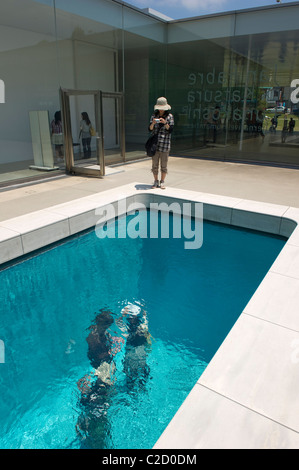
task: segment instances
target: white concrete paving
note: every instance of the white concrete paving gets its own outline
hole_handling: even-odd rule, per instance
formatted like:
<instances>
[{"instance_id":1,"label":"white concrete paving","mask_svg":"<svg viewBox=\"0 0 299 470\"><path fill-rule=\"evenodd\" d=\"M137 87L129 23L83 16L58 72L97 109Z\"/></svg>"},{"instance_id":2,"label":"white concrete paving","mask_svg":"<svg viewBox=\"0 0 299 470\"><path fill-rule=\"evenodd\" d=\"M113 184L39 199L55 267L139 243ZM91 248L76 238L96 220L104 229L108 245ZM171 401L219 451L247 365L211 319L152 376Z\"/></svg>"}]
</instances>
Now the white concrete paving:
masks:
<instances>
[{"instance_id":1,"label":"white concrete paving","mask_svg":"<svg viewBox=\"0 0 299 470\"><path fill-rule=\"evenodd\" d=\"M258 448L299 448L299 317L298 312L299 288L299 199L297 194L287 190L287 179L294 188L298 181L299 173L295 170L285 172L281 169L264 167L252 168L245 165L238 169L240 179L229 189L226 182L217 185L217 192L203 190L207 184L201 184L201 178L209 173L210 189L215 187L216 183L213 178L219 179L217 172L227 171L225 164L215 166L215 174L210 173L213 161L200 166L197 161L186 170L186 163L178 159L176 169L176 187L169 187L165 190L149 190L150 173L137 183L132 178L146 169L145 162L134 164L121 175L112 175L103 181L81 178L59 180L0 193L0 263L4 262L75 233L96 223L95 209L123 198L142 203L163 199L167 200L204 202L204 216L208 219L267 231L289 237L283 249L210 363L156 444L155 449ZM253 183L268 176L264 192ZM281 188L277 189L276 178L278 174L276 170L281 171ZM244 182L251 172L251 183L249 189ZM268 191L272 183L272 198ZM242 190L249 198L242 197ZM232 166L232 172L236 174L236 168ZM256 177L258 168L261 173Z\"/></svg>"}]
</instances>

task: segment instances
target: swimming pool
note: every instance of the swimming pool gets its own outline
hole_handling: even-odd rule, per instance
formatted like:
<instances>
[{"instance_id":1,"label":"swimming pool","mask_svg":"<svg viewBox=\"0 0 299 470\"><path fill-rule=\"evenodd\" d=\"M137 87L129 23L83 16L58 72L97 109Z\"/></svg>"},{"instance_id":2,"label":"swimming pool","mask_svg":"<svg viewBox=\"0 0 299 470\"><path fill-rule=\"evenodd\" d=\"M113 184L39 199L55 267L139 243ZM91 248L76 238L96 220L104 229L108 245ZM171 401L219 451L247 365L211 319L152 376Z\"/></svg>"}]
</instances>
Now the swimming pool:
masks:
<instances>
[{"instance_id":1,"label":"swimming pool","mask_svg":"<svg viewBox=\"0 0 299 470\"><path fill-rule=\"evenodd\" d=\"M204 222L204 245L198 250L183 250L182 239L98 239L93 231L83 234L1 272L1 297L0 332L5 344L5 364L1 365L1 448L69 448L92 447L115 448L149 448L153 446L209 362L284 245L285 239L221 224ZM95 394L91 397L87 391L93 369L88 351L87 339L104 311L109 315L107 326L113 341L109 346L117 352L113 355L115 369L108 360L110 374L104 385L92 390ZM137 317L151 335L141 344L133 338L130 318L134 322Z\"/></svg>"}]
</instances>

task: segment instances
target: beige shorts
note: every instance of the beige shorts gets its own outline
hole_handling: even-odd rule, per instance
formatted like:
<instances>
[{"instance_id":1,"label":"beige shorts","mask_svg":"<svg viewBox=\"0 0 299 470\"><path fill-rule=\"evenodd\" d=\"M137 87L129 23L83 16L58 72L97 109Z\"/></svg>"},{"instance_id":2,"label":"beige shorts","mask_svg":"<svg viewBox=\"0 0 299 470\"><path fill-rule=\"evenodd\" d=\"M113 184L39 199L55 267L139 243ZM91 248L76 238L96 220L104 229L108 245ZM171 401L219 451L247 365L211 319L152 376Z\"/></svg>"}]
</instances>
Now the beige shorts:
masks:
<instances>
[{"instance_id":1,"label":"beige shorts","mask_svg":"<svg viewBox=\"0 0 299 470\"><path fill-rule=\"evenodd\" d=\"M159 170L159 165L160 163L161 172L163 173L167 173L167 166L169 154L169 151L165 152L161 152L157 151L155 155L152 158L152 171L154 175L157 175Z\"/></svg>"},{"instance_id":2,"label":"beige shorts","mask_svg":"<svg viewBox=\"0 0 299 470\"><path fill-rule=\"evenodd\" d=\"M55 145L63 145L64 143L64 141L63 134L53 134L52 137L52 144Z\"/></svg>"}]
</instances>

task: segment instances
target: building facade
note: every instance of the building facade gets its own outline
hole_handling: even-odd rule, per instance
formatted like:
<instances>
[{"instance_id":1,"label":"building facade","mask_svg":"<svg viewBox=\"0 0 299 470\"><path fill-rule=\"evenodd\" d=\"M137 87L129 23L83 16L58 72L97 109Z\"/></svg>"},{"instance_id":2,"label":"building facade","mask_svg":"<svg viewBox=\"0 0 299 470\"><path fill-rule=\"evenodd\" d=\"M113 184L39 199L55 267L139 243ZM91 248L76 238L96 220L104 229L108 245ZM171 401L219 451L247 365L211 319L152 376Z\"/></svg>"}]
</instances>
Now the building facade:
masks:
<instances>
[{"instance_id":1,"label":"building facade","mask_svg":"<svg viewBox=\"0 0 299 470\"><path fill-rule=\"evenodd\" d=\"M13 181L27 181L42 176L53 176L62 171L69 170L68 159L78 169L92 163L99 163L99 152L106 164L144 157L144 143L148 135L148 122L158 96L166 96L175 118L175 129L173 134L172 155L299 167L299 31L298 26L299 2L239 11L174 21L167 21L134 8L123 2L111 0L5 0L0 3L0 109L1 117L0 142L0 185L9 184ZM61 111L70 126L63 121L63 136L70 144L61 146L64 152L72 150L72 155L57 159L57 150L51 134L51 124L57 111ZM82 112L87 112L97 134L91 138L91 156L84 162L82 135L80 125Z\"/></svg>"}]
</instances>

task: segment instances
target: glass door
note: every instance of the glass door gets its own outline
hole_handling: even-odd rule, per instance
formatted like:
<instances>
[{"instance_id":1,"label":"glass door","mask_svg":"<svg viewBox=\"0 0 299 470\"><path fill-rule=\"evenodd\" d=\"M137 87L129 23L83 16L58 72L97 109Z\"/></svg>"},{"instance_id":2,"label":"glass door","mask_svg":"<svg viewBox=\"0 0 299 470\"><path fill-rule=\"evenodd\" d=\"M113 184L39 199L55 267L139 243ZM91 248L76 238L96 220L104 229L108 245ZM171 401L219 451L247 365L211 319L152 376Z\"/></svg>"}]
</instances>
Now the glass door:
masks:
<instances>
[{"instance_id":1,"label":"glass door","mask_svg":"<svg viewBox=\"0 0 299 470\"><path fill-rule=\"evenodd\" d=\"M110 164L117 163L125 160L124 142L123 113L123 95L120 93L108 93L97 90L90 90L86 91L78 90L69 90L60 88L62 118L64 131L64 145L66 165L66 171L72 174L90 175L100 177L105 175L105 165Z\"/></svg>"},{"instance_id":2,"label":"glass door","mask_svg":"<svg viewBox=\"0 0 299 470\"><path fill-rule=\"evenodd\" d=\"M125 138L124 134L123 103L123 95L120 93L114 93L100 92L102 122L103 150L106 164L111 164L125 161L125 148L124 144Z\"/></svg>"},{"instance_id":3,"label":"glass door","mask_svg":"<svg viewBox=\"0 0 299 470\"><path fill-rule=\"evenodd\" d=\"M78 90L69 90L61 88L60 92L62 116L64 135L64 147L66 166L66 171L72 174L81 174L97 176L105 176L105 165L103 155L101 152L101 135L100 131L101 127L100 116L100 92L97 90L90 90L86 91Z\"/></svg>"}]
</instances>

